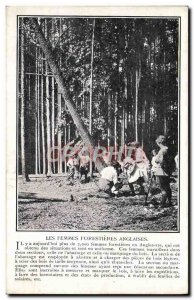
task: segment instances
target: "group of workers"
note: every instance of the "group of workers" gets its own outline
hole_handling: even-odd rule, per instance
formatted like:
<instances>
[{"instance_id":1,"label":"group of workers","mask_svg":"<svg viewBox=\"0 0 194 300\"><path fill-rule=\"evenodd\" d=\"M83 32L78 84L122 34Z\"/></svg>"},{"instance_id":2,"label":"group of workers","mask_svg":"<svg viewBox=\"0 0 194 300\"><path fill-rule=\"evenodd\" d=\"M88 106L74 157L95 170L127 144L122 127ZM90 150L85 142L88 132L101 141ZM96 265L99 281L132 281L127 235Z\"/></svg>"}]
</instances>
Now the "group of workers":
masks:
<instances>
[{"instance_id":1,"label":"group of workers","mask_svg":"<svg viewBox=\"0 0 194 300\"><path fill-rule=\"evenodd\" d=\"M67 166L69 170L68 178L70 185L72 185L74 184L74 180L76 173L79 175L79 178L82 183L82 178L84 175L84 179L83 182L85 182L85 184L88 180L88 174L90 166L89 157L87 156L83 156L81 160L79 160L77 155L75 154L71 157L70 157L67 163Z\"/></svg>"},{"instance_id":2,"label":"group of workers","mask_svg":"<svg viewBox=\"0 0 194 300\"><path fill-rule=\"evenodd\" d=\"M169 150L165 143L165 137L161 135L156 139L156 146L152 153L151 165L145 153L138 142L130 143L134 148L132 152L131 157L127 157L122 163L122 168L127 177L128 183L132 196L135 196L134 184L138 184L140 188L140 194L146 194L144 187L144 183L149 184L149 174L151 174L150 182L155 179L160 189L161 193L161 201L160 206L163 207L172 205L172 192L170 186L171 164L169 158ZM101 175L99 182L99 189L110 194L118 195L119 189L122 185L119 179L118 164L116 161L112 161L106 168L102 170ZM174 159L177 170L178 168L178 154Z\"/></svg>"},{"instance_id":3,"label":"group of workers","mask_svg":"<svg viewBox=\"0 0 194 300\"><path fill-rule=\"evenodd\" d=\"M169 150L166 145L164 136L160 135L156 140L156 146L152 153L151 165L143 149L141 148L138 142L129 143L133 150L130 157L126 157L122 162L112 161L108 162L108 165L101 171L100 176L99 183L98 181L99 190L107 193L111 195L118 195L120 190L122 186L122 182L119 178L119 174L122 172L126 175L131 194L131 196L135 196L134 184L138 184L140 188L140 194L146 194L144 187L144 184L149 184L149 174L151 174L151 181L154 179L158 184L161 191L161 207L167 206L172 206L172 194L170 186L170 182L169 157ZM69 160L67 164L69 168L69 172L68 179L72 185L75 173L78 172L80 180L82 180L82 176L85 175L85 182L89 181L88 180L88 174L90 166L89 160L87 157L83 160L79 161L75 154ZM178 154L174 160L178 170Z\"/></svg>"}]
</instances>

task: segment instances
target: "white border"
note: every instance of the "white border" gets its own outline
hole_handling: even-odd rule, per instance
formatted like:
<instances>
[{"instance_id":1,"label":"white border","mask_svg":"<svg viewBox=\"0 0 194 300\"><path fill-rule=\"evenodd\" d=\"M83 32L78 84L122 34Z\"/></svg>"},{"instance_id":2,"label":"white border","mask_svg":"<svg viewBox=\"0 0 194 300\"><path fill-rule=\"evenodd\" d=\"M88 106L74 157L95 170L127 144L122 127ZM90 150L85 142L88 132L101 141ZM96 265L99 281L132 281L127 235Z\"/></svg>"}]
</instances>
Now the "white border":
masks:
<instances>
[{"instance_id":1,"label":"white border","mask_svg":"<svg viewBox=\"0 0 194 300\"><path fill-rule=\"evenodd\" d=\"M1 168L0 182L2 198L1 201L1 239L5 240L5 183L5 163L3 163L5 156L5 143L6 139L5 134L5 36L5 11L4 9L6 5L26 5L26 1L9 1L1 0L0 5L0 35L2 39L1 42L0 52L1 62L0 82L1 86L1 96L0 123L0 138L1 142L0 153L2 159ZM188 5L192 9L194 6L193 0L183 1L178 0L172 1L165 1L167 0L159 1L152 0L148 1L126 1L122 0L118 1L112 0L113 1L101 0L93 0L92 4L97 5L95 4L102 5L104 4L109 5L143 5ZM36 0L32 1L29 1L28 4L32 5L44 5L46 4L53 5L57 3L57 5L63 4L68 5L90 5L92 1L72 0L60 1L49 1ZM0 251L1 257L1 266L0 287L0 294L2 300L8 297L5 294L5 276L4 272L5 262L5 250L2 246ZM193 32L194 32L192 24L191 25L191 39L193 42ZM192 140L194 140L194 130L192 133ZM194 159L191 166L192 170L194 166ZM191 277L192 281L191 283L193 287L193 280L194 276ZM191 124L193 130L193 122L191 117ZM193 69L193 60L190 68ZM193 78L191 84L191 90L193 85ZM193 178L191 186L194 185ZM192 107L192 117L193 115L193 105ZM166 299L171 299L171 297L166 297ZM192 205L192 214L193 210L194 205ZM27 297L23 297L23 299L27 299ZM139 299L143 297L135 297ZM193 268L193 262L192 264L192 270Z\"/></svg>"}]
</instances>

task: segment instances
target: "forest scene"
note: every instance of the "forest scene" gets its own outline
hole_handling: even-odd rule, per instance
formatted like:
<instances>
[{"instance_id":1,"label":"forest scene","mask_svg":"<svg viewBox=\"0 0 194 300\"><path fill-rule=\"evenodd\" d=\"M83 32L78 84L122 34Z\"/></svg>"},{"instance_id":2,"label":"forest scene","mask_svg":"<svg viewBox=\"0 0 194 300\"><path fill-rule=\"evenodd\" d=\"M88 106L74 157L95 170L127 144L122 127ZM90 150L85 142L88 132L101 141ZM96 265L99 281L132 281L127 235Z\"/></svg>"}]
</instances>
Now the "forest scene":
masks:
<instances>
[{"instance_id":1,"label":"forest scene","mask_svg":"<svg viewBox=\"0 0 194 300\"><path fill-rule=\"evenodd\" d=\"M162 191L156 180L153 184L152 161L152 151L156 146L157 136L164 136L172 162L178 153L179 57L179 18L160 18L64 17L18 17L17 90L17 153L18 195L17 204L18 214L17 218L19 230L48 230L52 231L81 230L167 231L178 231L178 168L174 162L169 176L171 193L171 205L167 207L160 207ZM134 182L134 187L129 188L125 167L133 157L133 151L137 148L144 152L148 163L146 180L142 183ZM105 193L99 190L98 183L102 172L108 165L119 164L118 179L121 184L118 192ZM77 161L73 168L69 160ZM83 163L83 157L88 157L87 163Z\"/></svg>"}]
</instances>

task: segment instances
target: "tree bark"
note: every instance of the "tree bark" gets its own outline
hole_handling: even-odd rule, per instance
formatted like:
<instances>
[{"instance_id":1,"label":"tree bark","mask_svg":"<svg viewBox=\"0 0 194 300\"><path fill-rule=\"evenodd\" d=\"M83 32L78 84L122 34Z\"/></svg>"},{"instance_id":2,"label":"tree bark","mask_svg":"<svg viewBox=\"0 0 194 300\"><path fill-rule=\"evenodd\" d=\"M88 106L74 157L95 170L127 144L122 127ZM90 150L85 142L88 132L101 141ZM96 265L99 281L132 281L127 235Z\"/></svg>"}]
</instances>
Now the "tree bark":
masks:
<instances>
[{"instance_id":1,"label":"tree bark","mask_svg":"<svg viewBox=\"0 0 194 300\"><path fill-rule=\"evenodd\" d=\"M58 89L58 109L57 107L58 122L59 126L58 127L57 141L58 149L58 173L61 174L62 172L62 164L61 151L62 145L61 140L62 136L61 131L61 101L62 97L59 87ZM59 50L61 53L61 30L62 32L61 28L62 24L61 23L61 17L59 20ZM61 68L61 55L60 53L59 64L59 68Z\"/></svg>"},{"instance_id":2,"label":"tree bark","mask_svg":"<svg viewBox=\"0 0 194 300\"><path fill-rule=\"evenodd\" d=\"M93 68L94 52L94 39L95 23L95 17L93 20L92 34L91 51L91 68L90 85L90 107L89 124L89 130L91 136L92 134L92 110L93 102L92 104L93 90ZM90 160L90 177L92 177L92 160Z\"/></svg>"},{"instance_id":3,"label":"tree bark","mask_svg":"<svg viewBox=\"0 0 194 300\"><path fill-rule=\"evenodd\" d=\"M117 145L118 147L117 142L117 122L118 106L118 98L117 100L118 95L116 92L115 96L115 100L114 115L114 149L115 153L114 157L116 161L117 157L117 153L116 155L117 149Z\"/></svg>"},{"instance_id":4,"label":"tree bark","mask_svg":"<svg viewBox=\"0 0 194 300\"><path fill-rule=\"evenodd\" d=\"M36 18L31 18L31 23L33 26L42 49L54 76L56 81L58 84L62 94L66 102L66 104L71 115L78 130L83 141L90 151L94 150L95 144L87 129L86 128L83 123L75 108L75 106L69 96L65 86L63 77L53 55L51 46L50 46L48 40L47 42L38 23ZM102 161L98 158L96 161L96 166L99 172L100 171L101 171L104 165Z\"/></svg>"},{"instance_id":5,"label":"tree bark","mask_svg":"<svg viewBox=\"0 0 194 300\"><path fill-rule=\"evenodd\" d=\"M35 70L36 73L35 78L35 174L39 173L38 172L38 138L37 134L38 128L38 107L37 90L37 81L38 77L37 72L37 46L36 49L36 53Z\"/></svg>"},{"instance_id":6,"label":"tree bark","mask_svg":"<svg viewBox=\"0 0 194 300\"><path fill-rule=\"evenodd\" d=\"M72 141L71 140L71 127L69 122L68 127L68 142Z\"/></svg>"},{"instance_id":7,"label":"tree bark","mask_svg":"<svg viewBox=\"0 0 194 300\"><path fill-rule=\"evenodd\" d=\"M54 159L54 155L55 139L55 84L54 77L52 77L52 95L51 93L52 97L52 118L51 116L52 121L51 125L52 129L52 154ZM54 19L52 19L52 36L54 33ZM55 162L53 159L53 173L55 173Z\"/></svg>"},{"instance_id":8,"label":"tree bark","mask_svg":"<svg viewBox=\"0 0 194 300\"><path fill-rule=\"evenodd\" d=\"M141 63L140 58L139 56L138 63L138 64L135 75L136 75L136 79L135 83L136 81L135 96L135 138L137 142L138 140L138 103L139 87L141 75Z\"/></svg>"},{"instance_id":9,"label":"tree bark","mask_svg":"<svg viewBox=\"0 0 194 300\"><path fill-rule=\"evenodd\" d=\"M66 120L65 118L65 122L64 135L64 145L66 148L67 142L67 127ZM63 156L64 160L65 173L67 173L67 162L66 157Z\"/></svg>"},{"instance_id":10,"label":"tree bark","mask_svg":"<svg viewBox=\"0 0 194 300\"><path fill-rule=\"evenodd\" d=\"M52 77L52 125L51 123L52 127L51 125L52 129L52 153L54 159L54 155L55 139L55 90L54 81L54 77ZM53 161L53 171L55 174L55 161Z\"/></svg>"},{"instance_id":11,"label":"tree bark","mask_svg":"<svg viewBox=\"0 0 194 300\"><path fill-rule=\"evenodd\" d=\"M27 174L26 157L26 148L25 129L25 97L24 92L25 94L24 79L24 37L23 18L21 18L21 49L20 56L21 54L20 60L21 66L20 64L21 72L21 80L20 84L21 88L21 129L21 158L22 172L22 176L24 181L29 181L28 172Z\"/></svg>"},{"instance_id":12,"label":"tree bark","mask_svg":"<svg viewBox=\"0 0 194 300\"><path fill-rule=\"evenodd\" d=\"M41 75L41 125L42 141L42 158L43 170L43 174L46 174L46 161L45 157L46 153L45 146L45 135L44 118L44 102L43 87L44 89L43 75ZM43 61L42 62L42 73L44 72Z\"/></svg>"},{"instance_id":13,"label":"tree bark","mask_svg":"<svg viewBox=\"0 0 194 300\"><path fill-rule=\"evenodd\" d=\"M51 176L52 172L51 163L51 132L50 115L50 99L49 84L48 69L48 65L46 60L45 64L46 82L46 114L47 134L47 176ZM46 39L48 36L47 19L45 19L45 33Z\"/></svg>"},{"instance_id":14,"label":"tree bark","mask_svg":"<svg viewBox=\"0 0 194 300\"><path fill-rule=\"evenodd\" d=\"M136 83L135 88L135 140L138 141L138 70L136 70L136 78L135 85Z\"/></svg>"},{"instance_id":15,"label":"tree bark","mask_svg":"<svg viewBox=\"0 0 194 300\"><path fill-rule=\"evenodd\" d=\"M92 41L91 42L91 65L90 86L90 108L89 125L89 131L91 135L92 133L92 104L93 88L93 68L94 52L94 38L95 22L95 18L93 21Z\"/></svg>"},{"instance_id":16,"label":"tree bark","mask_svg":"<svg viewBox=\"0 0 194 300\"><path fill-rule=\"evenodd\" d=\"M37 173L40 174L41 172L41 163L40 146L40 140L41 142L40 135L40 75L39 77L40 69L39 60L40 52L40 48L39 50L39 54L37 50L37 75L38 73L37 78L37 123L38 121L37 128L37 151L38 159L37 157L38 163L38 168Z\"/></svg>"},{"instance_id":17,"label":"tree bark","mask_svg":"<svg viewBox=\"0 0 194 300\"><path fill-rule=\"evenodd\" d=\"M82 116L85 117L85 92L84 79L82 82L83 89L82 102Z\"/></svg>"},{"instance_id":18,"label":"tree bark","mask_svg":"<svg viewBox=\"0 0 194 300\"><path fill-rule=\"evenodd\" d=\"M58 91L58 122L59 124L57 137L58 145L58 173L62 173L62 167L61 150L62 146L61 141L61 94L59 90Z\"/></svg>"},{"instance_id":19,"label":"tree bark","mask_svg":"<svg viewBox=\"0 0 194 300\"><path fill-rule=\"evenodd\" d=\"M142 149L144 146L144 139L145 131L144 133L145 119L145 115L146 101L146 97L143 104L142 113L142 121L141 136L141 143Z\"/></svg>"},{"instance_id":20,"label":"tree bark","mask_svg":"<svg viewBox=\"0 0 194 300\"><path fill-rule=\"evenodd\" d=\"M50 115L50 102L49 85L49 77L47 75L48 71L48 67L46 62L46 111L47 135L47 176L51 176L52 172L51 165L51 136Z\"/></svg>"},{"instance_id":21,"label":"tree bark","mask_svg":"<svg viewBox=\"0 0 194 300\"><path fill-rule=\"evenodd\" d=\"M124 137L125 153L124 151L125 156L127 155L126 150L127 152L126 145L126 139L128 139L128 116L129 112L128 105L128 83L127 72L125 72L125 77L124 81L125 85L124 90L124 97L126 101L124 109L124 121L123 119L124 125L123 124L124 128L124 135L123 139Z\"/></svg>"},{"instance_id":22,"label":"tree bark","mask_svg":"<svg viewBox=\"0 0 194 300\"><path fill-rule=\"evenodd\" d=\"M122 111L121 126L121 146L124 147L125 143L125 110L124 103L122 103Z\"/></svg>"},{"instance_id":23,"label":"tree bark","mask_svg":"<svg viewBox=\"0 0 194 300\"><path fill-rule=\"evenodd\" d=\"M111 94L109 90L108 93L108 104L107 102L108 106L107 108L108 112L108 118L107 127L108 125L107 132L107 141L108 151L110 148L110 140L111 132L110 128L111 120Z\"/></svg>"},{"instance_id":24,"label":"tree bark","mask_svg":"<svg viewBox=\"0 0 194 300\"><path fill-rule=\"evenodd\" d=\"M164 135L168 134L167 133L167 114L166 112L168 111L167 106L167 104L165 100L165 95L166 79L166 54L164 50L164 62L163 60L164 68L164 73L163 77L164 75L163 82L163 107L164 123Z\"/></svg>"}]
</instances>

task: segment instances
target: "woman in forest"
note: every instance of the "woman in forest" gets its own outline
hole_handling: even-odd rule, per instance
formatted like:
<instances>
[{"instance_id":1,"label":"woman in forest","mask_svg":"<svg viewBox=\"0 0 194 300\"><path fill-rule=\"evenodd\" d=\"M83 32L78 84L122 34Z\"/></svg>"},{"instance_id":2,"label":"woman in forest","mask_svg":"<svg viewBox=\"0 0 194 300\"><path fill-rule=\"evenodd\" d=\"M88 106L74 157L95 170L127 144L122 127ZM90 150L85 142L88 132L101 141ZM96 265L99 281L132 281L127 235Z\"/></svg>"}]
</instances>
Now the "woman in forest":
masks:
<instances>
[{"instance_id":1,"label":"woman in forest","mask_svg":"<svg viewBox=\"0 0 194 300\"><path fill-rule=\"evenodd\" d=\"M78 173L79 162L77 158L77 155L75 154L71 157L70 157L67 163L67 167L69 168L69 174L67 178L67 180L71 181L70 182L70 185L73 185L74 183L74 177L77 170Z\"/></svg>"},{"instance_id":2,"label":"woman in forest","mask_svg":"<svg viewBox=\"0 0 194 300\"><path fill-rule=\"evenodd\" d=\"M101 178L99 179L99 183L98 183L100 192L101 191L103 191L109 194L118 195L118 191L122 186L121 182L119 182L118 175L118 163L115 161L111 162L110 162L108 166L104 168L101 172Z\"/></svg>"},{"instance_id":3,"label":"woman in forest","mask_svg":"<svg viewBox=\"0 0 194 300\"><path fill-rule=\"evenodd\" d=\"M129 187L131 191L133 197L134 195L135 197L135 192L133 184L137 183L140 187L140 192L141 194L145 194L144 186L143 185L143 181L144 183L143 177L139 168L138 167L136 161L131 158L132 159L128 160L124 166L124 168L126 171Z\"/></svg>"},{"instance_id":4,"label":"woman in forest","mask_svg":"<svg viewBox=\"0 0 194 300\"><path fill-rule=\"evenodd\" d=\"M161 191L162 196L162 200L160 206L165 208L167 199L168 199L168 205L171 206L172 204L171 200L172 194L172 192L170 186L170 172L169 167L170 165L168 160L169 154L169 150L165 143L166 140L164 136L160 135L156 140L156 143L159 148L159 150L155 158L156 167L154 171L158 183Z\"/></svg>"},{"instance_id":5,"label":"woman in forest","mask_svg":"<svg viewBox=\"0 0 194 300\"><path fill-rule=\"evenodd\" d=\"M141 177L143 177L144 181L147 182L148 180L148 172L150 164L148 159L144 151L140 146L139 142L135 141L136 142L131 143L131 147L132 145L134 148L132 151L131 158L136 162L138 169L139 167Z\"/></svg>"},{"instance_id":6,"label":"woman in forest","mask_svg":"<svg viewBox=\"0 0 194 300\"><path fill-rule=\"evenodd\" d=\"M136 141L129 144L133 147L133 149L131 154L131 158L126 161L124 168L128 170L127 171L128 183L133 196L135 195L134 187L133 184L136 183L140 186L140 194L145 194L143 183L148 181L148 177L149 161L145 153L142 148L140 148L140 143Z\"/></svg>"},{"instance_id":7,"label":"woman in forest","mask_svg":"<svg viewBox=\"0 0 194 300\"><path fill-rule=\"evenodd\" d=\"M88 179L87 174L88 176L90 166L89 157L85 156L84 158L83 155L81 160L80 158L79 174L79 178L81 183L85 183L83 182L87 183L88 181ZM82 182L82 176L86 177L85 178L84 182L83 180Z\"/></svg>"}]
</instances>

